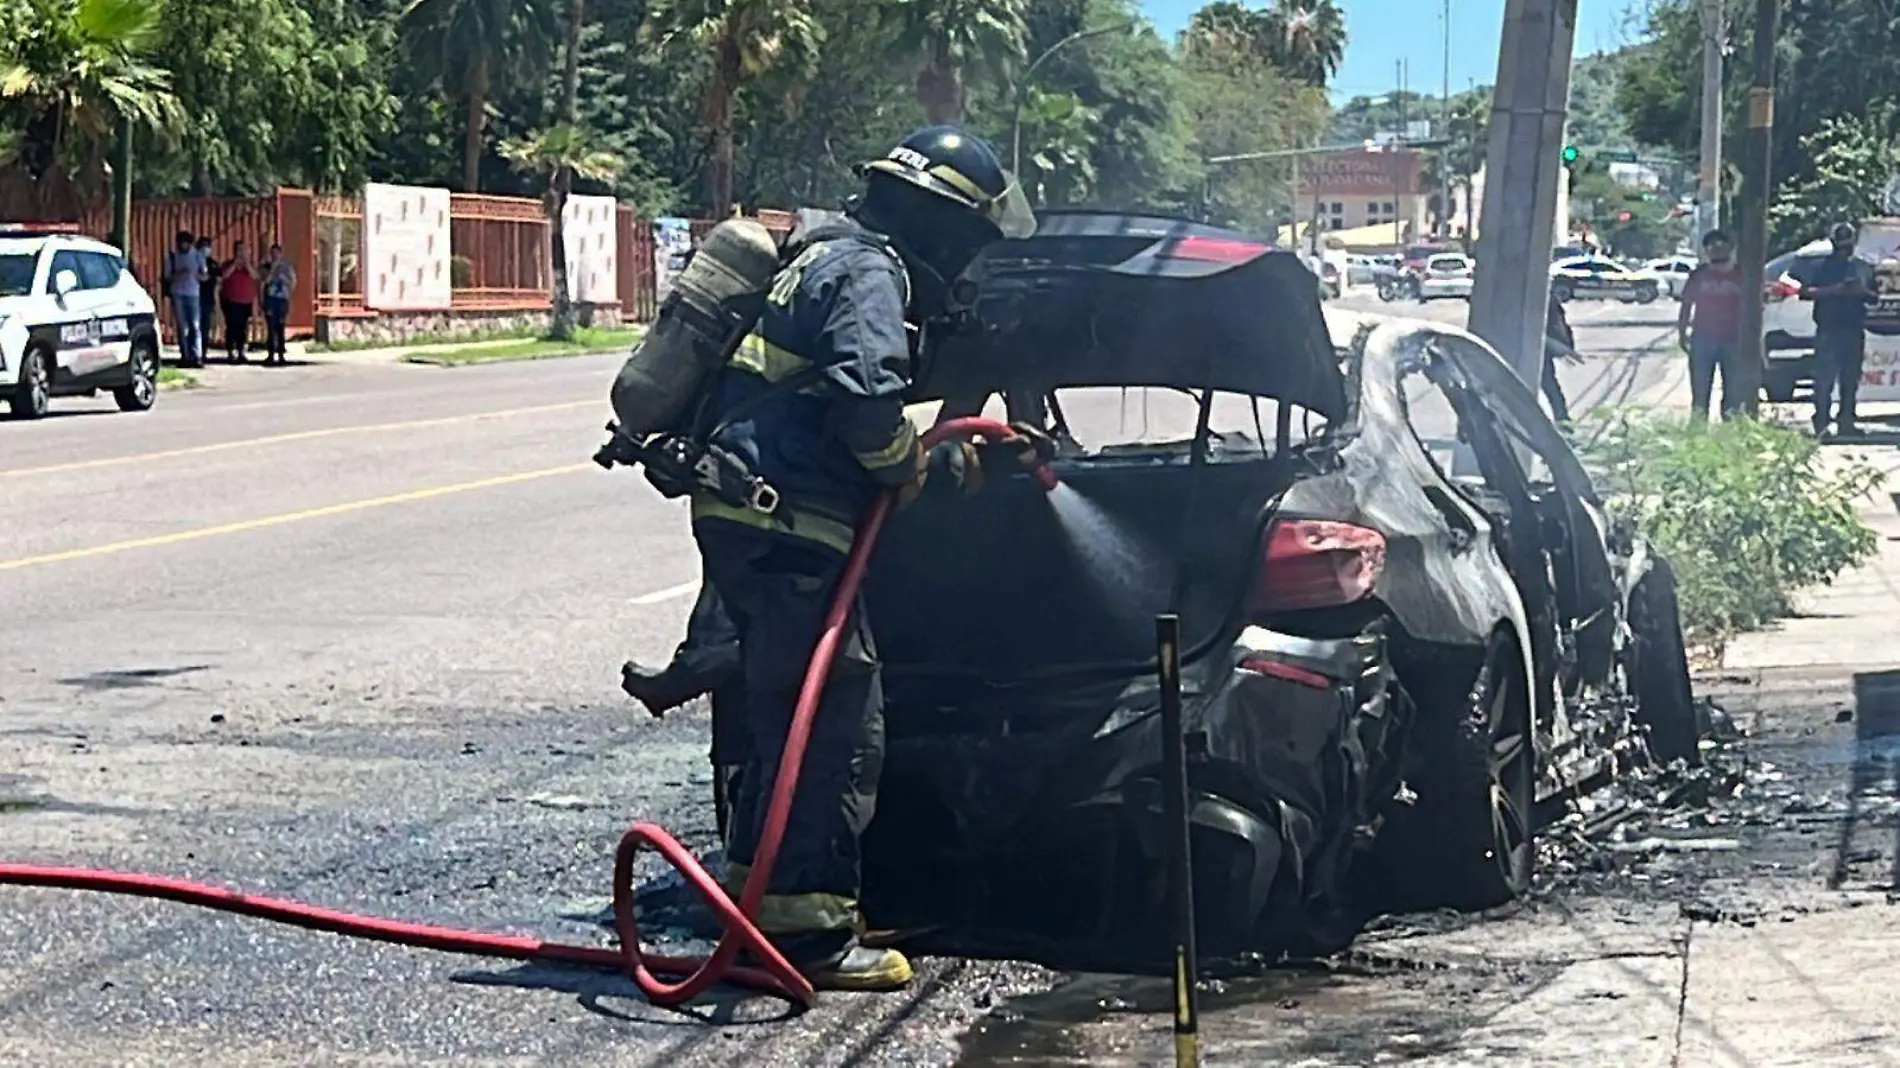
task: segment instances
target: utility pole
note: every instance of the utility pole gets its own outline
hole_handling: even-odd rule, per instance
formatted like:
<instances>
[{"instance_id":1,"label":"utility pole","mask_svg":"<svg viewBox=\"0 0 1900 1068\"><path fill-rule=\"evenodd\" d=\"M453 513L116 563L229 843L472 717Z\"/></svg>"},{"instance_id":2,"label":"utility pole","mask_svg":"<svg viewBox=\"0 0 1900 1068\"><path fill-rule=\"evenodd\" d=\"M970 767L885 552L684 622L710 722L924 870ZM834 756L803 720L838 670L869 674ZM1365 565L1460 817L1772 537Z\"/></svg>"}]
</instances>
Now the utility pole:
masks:
<instances>
[{"instance_id":1,"label":"utility pole","mask_svg":"<svg viewBox=\"0 0 1900 1068\"><path fill-rule=\"evenodd\" d=\"M1477 268L1469 318L1471 329L1498 350L1533 391L1537 391L1545 358L1543 338L1556 210L1564 171L1561 163L1577 0L1507 0L1490 124L1486 168L1486 190L1476 246Z\"/></svg>"},{"instance_id":2,"label":"utility pole","mask_svg":"<svg viewBox=\"0 0 1900 1068\"><path fill-rule=\"evenodd\" d=\"M1767 255L1767 220L1772 178L1772 137L1775 91L1775 42L1777 34L1780 0L1757 0L1753 42L1753 75L1747 102L1746 166L1741 209L1743 213L1739 251L1743 290L1745 294L1741 360L1746 410L1750 417L1758 413L1761 374L1765 356L1763 341L1764 272Z\"/></svg>"},{"instance_id":3,"label":"utility pole","mask_svg":"<svg viewBox=\"0 0 1900 1068\"><path fill-rule=\"evenodd\" d=\"M1447 146L1439 150L1439 207L1437 223L1443 240L1450 240L1451 199L1452 191L1451 158L1449 145L1451 112L1450 89L1451 28L1452 0L1443 0L1443 53L1441 109L1439 138L1447 140Z\"/></svg>"},{"instance_id":4,"label":"utility pole","mask_svg":"<svg viewBox=\"0 0 1900 1068\"><path fill-rule=\"evenodd\" d=\"M1699 242L1702 235L1720 227L1724 52L1727 29L1723 0L1702 0L1700 9L1701 29L1703 34L1700 154L1694 239Z\"/></svg>"}]
</instances>

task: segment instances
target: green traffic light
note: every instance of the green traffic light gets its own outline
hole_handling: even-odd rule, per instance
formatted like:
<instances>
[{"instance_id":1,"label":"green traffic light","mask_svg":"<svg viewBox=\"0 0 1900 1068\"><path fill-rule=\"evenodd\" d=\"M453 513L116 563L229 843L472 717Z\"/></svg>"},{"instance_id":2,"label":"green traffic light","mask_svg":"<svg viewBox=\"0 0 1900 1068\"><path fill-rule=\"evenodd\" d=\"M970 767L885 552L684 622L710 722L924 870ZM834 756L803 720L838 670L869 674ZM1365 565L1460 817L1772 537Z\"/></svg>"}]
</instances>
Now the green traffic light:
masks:
<instances>
[{"instance_id":1,"label":"green traffic light","mask_svg":"<svg viewBox=\"0 0 1900 1068\"><path fill-rule=\"evenodd\" d=\"M1562 152L1562 161L1567 164L1574 163L1579 156L1579 152L1576 146L1572 145L1566 145Z\"/></svg>"}]
</instances>

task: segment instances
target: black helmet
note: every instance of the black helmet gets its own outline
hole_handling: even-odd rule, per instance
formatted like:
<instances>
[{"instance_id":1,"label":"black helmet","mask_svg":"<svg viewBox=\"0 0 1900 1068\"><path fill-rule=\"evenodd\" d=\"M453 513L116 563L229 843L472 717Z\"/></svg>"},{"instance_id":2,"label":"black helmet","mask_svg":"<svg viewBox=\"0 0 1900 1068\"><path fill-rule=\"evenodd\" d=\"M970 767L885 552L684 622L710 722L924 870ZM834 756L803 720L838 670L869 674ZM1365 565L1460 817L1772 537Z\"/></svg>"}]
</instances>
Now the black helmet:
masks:
<instances>
[{"instance_id":1,"label":"black helmet","mask_svg":"<svg viewBox=\"0 0 1900 1068\"><path fill-rule=\"evenodd\" d=\"M1854 243L1857 239L1857 230L1851 223L1843 221L1834 224L1830 230L1830 240L1836 245Z\"/></svg>"},{"instance_id":2,"label":"black helmet","mask_svg":"<svg viewBox=\"0 0 1900 1068\"><path fill-rule=\"evenodd\" d=\"M865 180L864 196L854 205L853 213L863 224L888 236L902 254L937 275L941 286L962 273L984 246L1006 237L1025 237L1034 232L1035 218L1017 185L988 143L953 126L932 126L908 135L883 158L865 163L858 169Z\"/></svg>"}]
</instances>

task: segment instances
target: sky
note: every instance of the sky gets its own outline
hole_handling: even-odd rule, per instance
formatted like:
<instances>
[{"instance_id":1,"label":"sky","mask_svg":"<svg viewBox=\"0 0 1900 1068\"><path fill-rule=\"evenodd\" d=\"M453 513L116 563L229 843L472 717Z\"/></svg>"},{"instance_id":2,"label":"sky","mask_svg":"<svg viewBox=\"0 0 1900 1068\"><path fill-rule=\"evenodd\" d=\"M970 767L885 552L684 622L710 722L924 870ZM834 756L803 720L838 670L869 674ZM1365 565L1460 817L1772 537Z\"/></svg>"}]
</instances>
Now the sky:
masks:
<instances>
[{"instance_id":1,"label":"sky","mask_svg":"<svg viewBox=\"0 0 1900 1068\"><path fill-rule=\"evenodd\" d=\"M1398 87L1397 63L1409 60L1408 89L1436 95L1444 81L1444 0L1335 0L1345 17L1349 37L1344 62L1333 83L1335 99L1378 95ZM1498 43L1506 0L1450 0L1453 31L1450 60L1450 82L1453 93L1495 81ZM1638 27L1625 27L1632 0L1580 0L1575 50L1578 55L1613 49L1629 41ZM1141 0L1142 9L1165 37L1173 38L1205 0ZM1249 7L1265 6L1255 0Z\"/></svg>"}]
</instances>

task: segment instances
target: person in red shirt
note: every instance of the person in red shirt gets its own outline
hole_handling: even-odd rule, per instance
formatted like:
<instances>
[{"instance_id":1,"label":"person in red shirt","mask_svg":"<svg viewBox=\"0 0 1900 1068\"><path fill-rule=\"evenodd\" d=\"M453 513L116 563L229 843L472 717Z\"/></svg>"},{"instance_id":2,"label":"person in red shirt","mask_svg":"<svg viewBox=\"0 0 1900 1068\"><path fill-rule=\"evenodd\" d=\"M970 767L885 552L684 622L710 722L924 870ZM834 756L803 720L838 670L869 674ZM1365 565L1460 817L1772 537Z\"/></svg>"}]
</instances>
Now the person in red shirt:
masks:
<instances>
[{"instance_id":1,"label":"person in red shirt","mask_svg":"<svg viewBox=\"0 0 1900 1068\"><path fill-rule=\"evenodd\" d=\"M1722 382L1721 412L1725 420L1745 412L1748 398L1743 395L1748 377L1740 372L1744 285L1734 258L1734 245L1726 232L1713 229L1702 238L1703 260L1690 274L1685 283L1678 320L1679 343L1689 355L1692 419L1707 422L1715 374L1720 371Z\"/></svg>"},{"instance_id":2,"label":"person in red shirt","mask_svg":"<svg viewBox=\"0 0 1900 1068\"><path fill-rule=\"evenodd\" d=\"M219 299L225 316L227 357L236 362L248 362L246 349L251 318L258 298L259 278L244 241L234 243L233 257L225 266L219 290Z\"/></svg>"}]
</instances>

